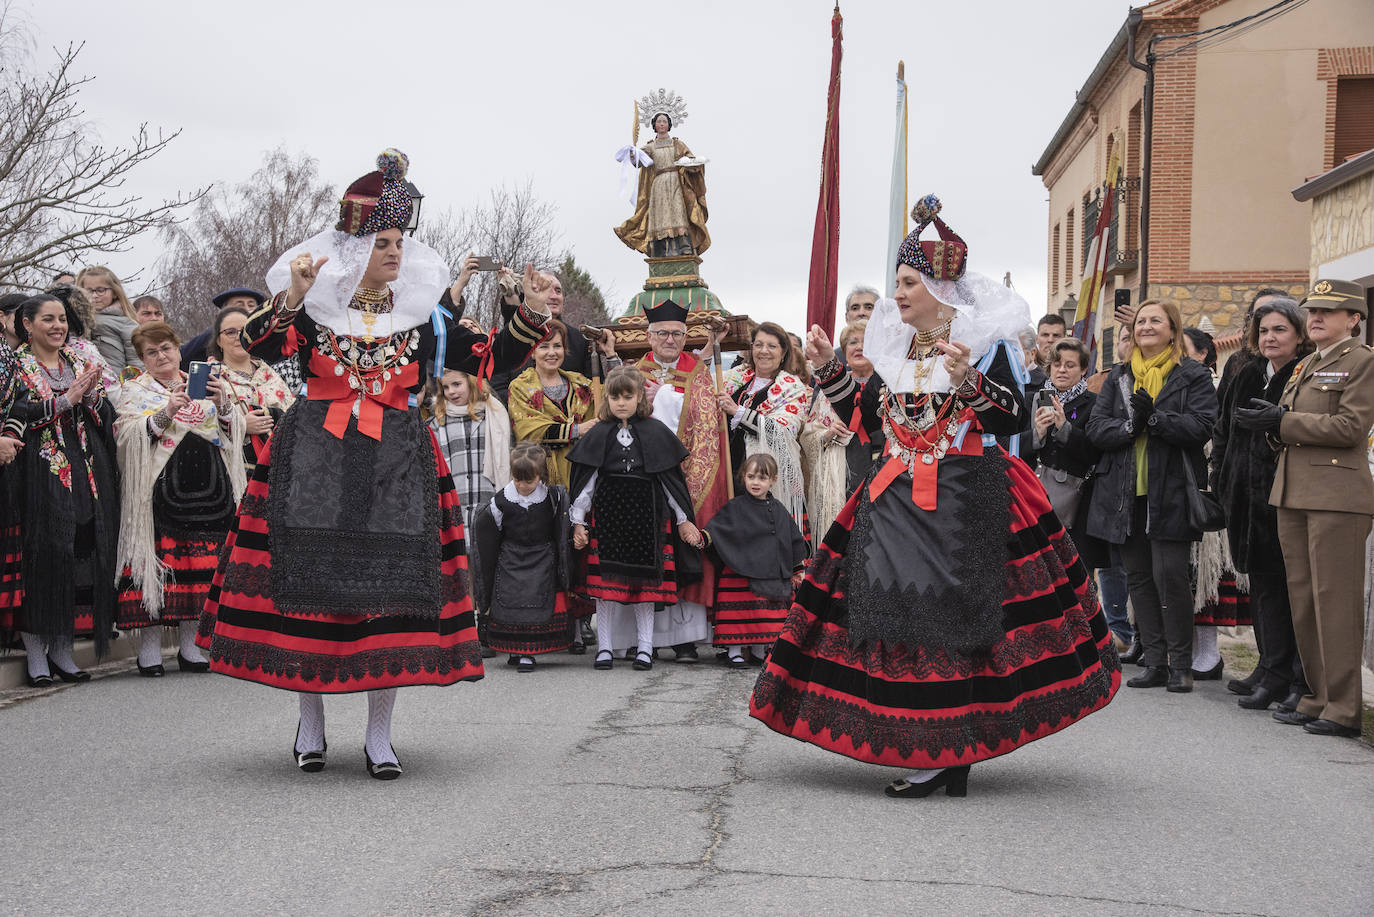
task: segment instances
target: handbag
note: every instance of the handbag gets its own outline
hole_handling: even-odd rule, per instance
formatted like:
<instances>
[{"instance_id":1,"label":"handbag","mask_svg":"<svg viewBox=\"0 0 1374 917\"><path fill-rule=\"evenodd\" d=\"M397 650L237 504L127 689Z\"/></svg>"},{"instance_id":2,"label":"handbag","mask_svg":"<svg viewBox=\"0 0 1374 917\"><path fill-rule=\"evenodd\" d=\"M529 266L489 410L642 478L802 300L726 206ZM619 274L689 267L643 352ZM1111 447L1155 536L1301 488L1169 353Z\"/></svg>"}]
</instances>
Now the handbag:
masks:
<instances>
[{"instance_id":1,"label":"handbag","mask_svg":"<svg viewBox=\"0 0 1374 917\"><path fill-rule=\"evenodd\" d=\"M1186 495L1188 520L1191 527L1207 532L1223 530L1226 526L1225 510L1212 492L1199 489L1191 462L1185 454L1183 461L1188 486Z\"/></svg>"},{"instance_id":2,"label":"handbag","mask_svg":"<svg viewBox=\"0 0 1374 917\"><path fill-rule=\"evenodd\" d=\"M1056 514L1066 528L1071 528L1075 523L1081 500L1085 478L1081 478L1061 470L1040 465L1036 472Z\"/></svg>"}]
</instances>

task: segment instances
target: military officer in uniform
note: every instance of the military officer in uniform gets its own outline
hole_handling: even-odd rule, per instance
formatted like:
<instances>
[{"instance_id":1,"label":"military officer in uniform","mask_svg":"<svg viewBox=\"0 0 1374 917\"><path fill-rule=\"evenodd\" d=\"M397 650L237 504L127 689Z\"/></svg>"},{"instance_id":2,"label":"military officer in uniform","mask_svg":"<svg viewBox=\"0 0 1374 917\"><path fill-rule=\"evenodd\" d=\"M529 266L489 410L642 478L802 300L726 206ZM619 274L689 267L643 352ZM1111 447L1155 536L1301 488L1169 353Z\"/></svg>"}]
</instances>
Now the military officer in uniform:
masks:
<instances>
[{"instance_id":1,"label":"military officer in uniform","mask_svg":"<svg viewBox=\"0 0 1374 917\"><path fill-rule=\"evenodd\" d=\"M1277 406L1253 399L1248 408L1236 410L1236 423L1265 433L1280 452L1270 503L1277 507L1279 536L1285 560L1295 636L1311 693L1297 702L1296 709L1280 709L1273 717L1317 735L1359 736L1361 721L1361 648L1363 644L1363 575L1365 543L1374 513L1374 485L1367 458L1367 438L1374 421L1374 350L1360 343L1360 322L1369 318L1365 292L1357 283L1320 279L1304 301L1309 335L1318 348L1296 368Z\"/></svg>"}]
</instances>

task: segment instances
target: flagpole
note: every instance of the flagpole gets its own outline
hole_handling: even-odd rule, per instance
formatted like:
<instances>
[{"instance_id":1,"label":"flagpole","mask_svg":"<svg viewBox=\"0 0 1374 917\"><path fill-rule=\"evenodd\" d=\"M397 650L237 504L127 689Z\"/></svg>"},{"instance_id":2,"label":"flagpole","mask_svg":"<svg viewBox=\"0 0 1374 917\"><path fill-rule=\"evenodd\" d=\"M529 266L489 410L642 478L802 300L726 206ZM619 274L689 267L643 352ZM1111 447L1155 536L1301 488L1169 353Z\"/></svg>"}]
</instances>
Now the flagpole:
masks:
<instances>
[{"instance_id":1,"label":"flagpole","mask_svg":"<svg viewBox=\"0 0 1374 917\"><path fill-rule=\"evenodd\" d=\"M891 297L895 294L895 268L898 251L908 232L907 140L908 136L908 105L903 61L899 61L897 71L897 96L895 137L889 196L889 230L886 262L883 267L886 296Z\"/></svg>"},{"instance_id":2,"label":"flagpole","mask_svg":"<svg viewBox=\"0 0 1374 917\"><path fill-rule=\"evenodd\" d=\"M828 86L825 129L822 152L822 173L814 229L808 283L806 326L818 325L829 334L834 326L838 285L839 189L839 124L840 72L842 53L842 16L837 2L831 23L832 41L831 73Z\"/></svg>"}]
</instances>

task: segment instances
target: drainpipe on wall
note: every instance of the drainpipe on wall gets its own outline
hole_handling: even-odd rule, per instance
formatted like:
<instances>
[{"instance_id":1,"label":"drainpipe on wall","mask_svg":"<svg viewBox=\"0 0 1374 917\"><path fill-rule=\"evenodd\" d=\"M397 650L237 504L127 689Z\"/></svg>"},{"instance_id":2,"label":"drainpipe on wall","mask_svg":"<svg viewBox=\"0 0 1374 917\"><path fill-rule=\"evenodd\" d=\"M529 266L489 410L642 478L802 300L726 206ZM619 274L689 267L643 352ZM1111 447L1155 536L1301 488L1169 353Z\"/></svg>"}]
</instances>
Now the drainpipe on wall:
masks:
<instances>
[{"instance_id":1,"label":"drainpipe on wall","mask_svg":"<svg viewBox=\"0 0 1374 917\"><path fill-rule=\"evenodd\" d=\"M1148 48L1144 65L1136 59L1136 36L1142 17L1140 8L1131 8L1127 21L1127 62L1134 68L1145 72L1146 76L1143 104L1143 147L1141 185L1139 275L1138 303L1147 299L1149 256L1153 109L1155 55L1153 51L1153 41Z\"/></svg>"}]
</instances>

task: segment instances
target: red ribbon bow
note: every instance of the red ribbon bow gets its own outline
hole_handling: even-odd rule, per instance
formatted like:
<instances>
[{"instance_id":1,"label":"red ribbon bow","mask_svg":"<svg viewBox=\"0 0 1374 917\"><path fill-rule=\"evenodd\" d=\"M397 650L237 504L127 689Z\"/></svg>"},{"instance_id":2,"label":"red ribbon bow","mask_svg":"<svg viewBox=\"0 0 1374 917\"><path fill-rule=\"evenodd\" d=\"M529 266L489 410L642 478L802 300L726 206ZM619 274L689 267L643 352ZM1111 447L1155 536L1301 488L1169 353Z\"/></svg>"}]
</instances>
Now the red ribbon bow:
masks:
<instances>
[{"instance_id":1,"label":"red ribbon bow","mask_svg":"<svg viewBox=\"0 0 1374 917\"><path fill-rule=\"evenodd\" d=\"M473 355L478 357L480 361L477 376L478 380L490 380L494 371L494 359L493 346L497 332L494 327L489 333L485 341L480 341L472 345L471 351Z\"/></svg>"},{"instance_id":2,"label":"red ribbon bow","mask_svg":"<svg viewBox=\"0 0 1374 917\"><path fill-rule=\"evenodd\" d=\"M308 400L331 401L323 427L337 438L342 439L346 431L353 404L360 397L358 423L358 432L380 441L383 417L382 407L388 407L404 410L408 407L409 388L419 384L419 363L413 362L392 371L391 379L383 381L380 371L362 378L363 389L352 389L348 380L354 376L347 368L341 376L336 370L341 364L316 350L309 360L309 368L316 376L309 381L307 396ZM373 383L382 383L379 391L372 391Z\"/></svg>"}]
</instances>

